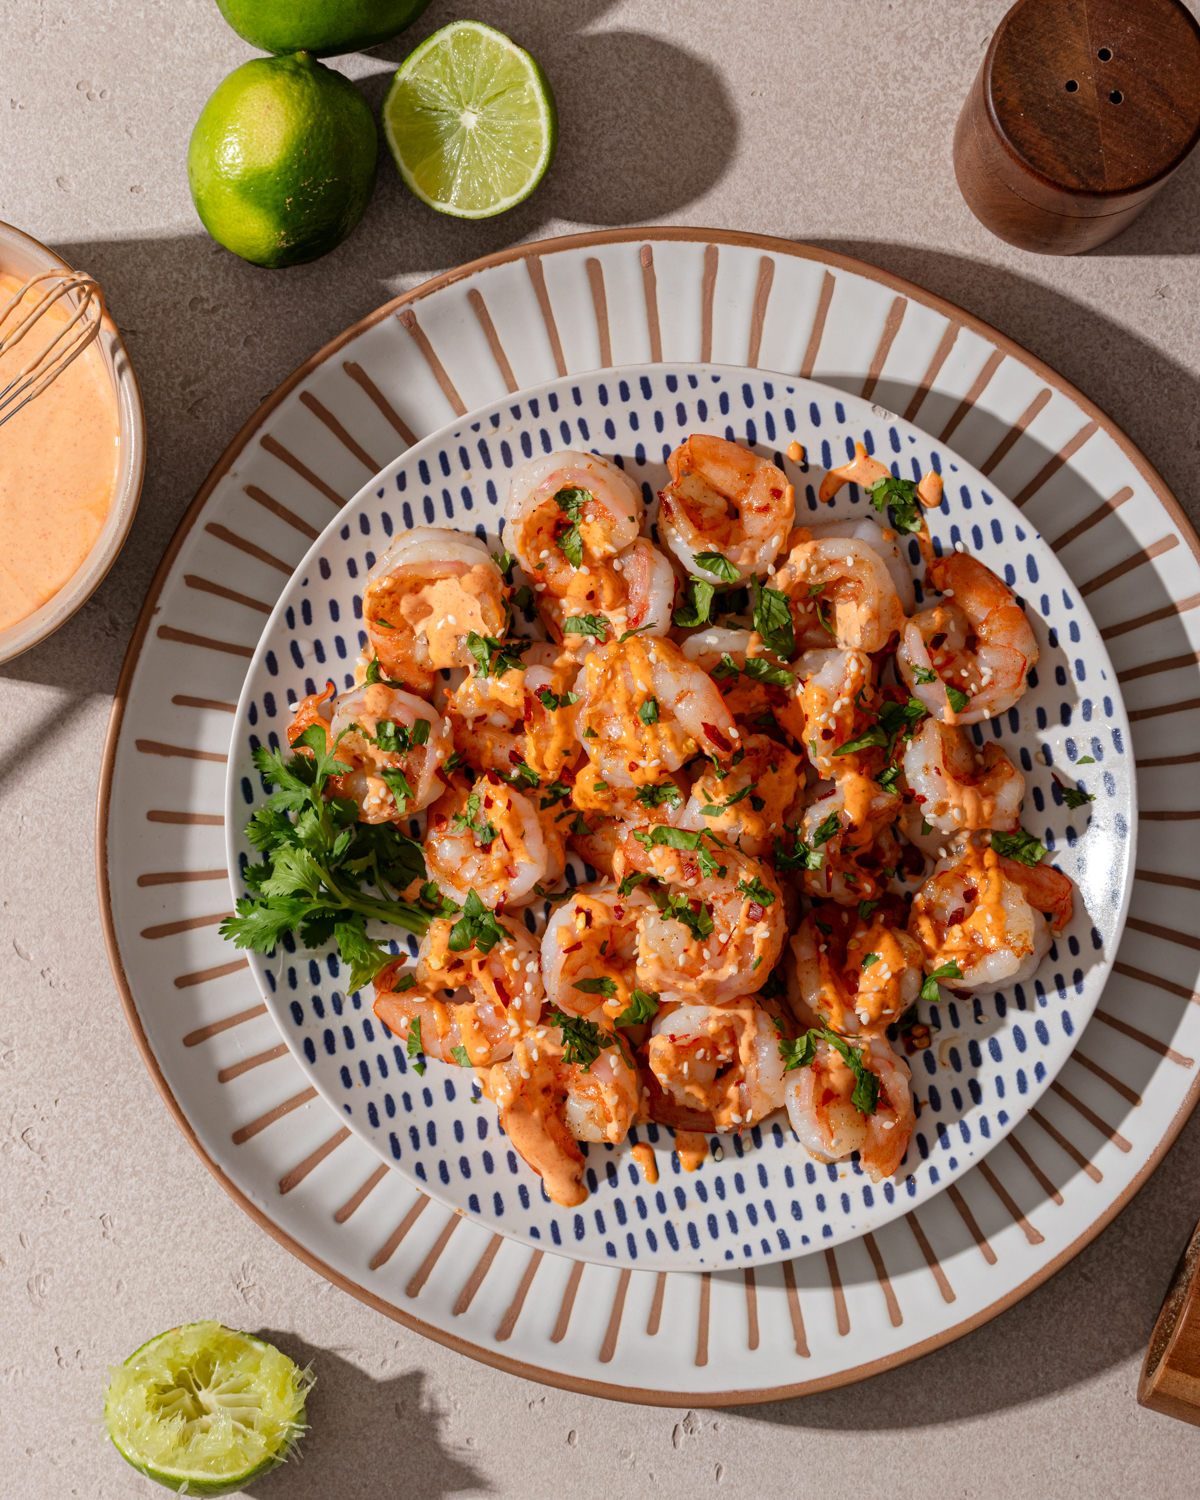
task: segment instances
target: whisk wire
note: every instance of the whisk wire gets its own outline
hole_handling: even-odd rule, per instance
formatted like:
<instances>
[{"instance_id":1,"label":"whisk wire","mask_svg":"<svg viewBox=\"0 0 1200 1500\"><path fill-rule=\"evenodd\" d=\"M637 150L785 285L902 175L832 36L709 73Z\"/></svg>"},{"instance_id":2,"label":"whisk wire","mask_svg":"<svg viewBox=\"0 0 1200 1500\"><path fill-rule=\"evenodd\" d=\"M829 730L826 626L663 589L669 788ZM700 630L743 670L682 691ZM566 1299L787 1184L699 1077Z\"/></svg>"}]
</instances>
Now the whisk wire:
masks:
<instances>
[{"instance_id":1,"label":"whisk wire","mask_svg":"<svg viewBox=\"0 0 1200 1500\"><path fill-rule=\"evenodd\" d=\"M37 352L0 391L0 426L43 392L97 338L104 315L103 293L98 283L85 273L51 270L31 277L0 309L0 358L12 351L61 299L67 298L71 312ZM26 296L40 282L51 282L50 287L39 289L39 295L10 332L4 333L5 324L23 308Z\"/></svg>"}]
</instances>

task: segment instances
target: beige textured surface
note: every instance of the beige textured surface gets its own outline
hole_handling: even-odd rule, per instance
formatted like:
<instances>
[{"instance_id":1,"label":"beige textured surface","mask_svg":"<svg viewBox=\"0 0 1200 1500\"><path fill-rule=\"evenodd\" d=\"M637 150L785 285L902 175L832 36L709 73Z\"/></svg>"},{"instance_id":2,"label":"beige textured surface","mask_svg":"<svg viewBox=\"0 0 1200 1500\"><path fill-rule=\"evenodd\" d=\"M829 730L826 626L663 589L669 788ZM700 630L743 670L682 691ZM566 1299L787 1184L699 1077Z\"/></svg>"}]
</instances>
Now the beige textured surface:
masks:
<instances>
[{"instance_id":1,"label":"beige textured surface","mask_svg":"<svg viewBox=\"0 0 1200 1500\"><path fill-rule=\"evenodd\" d=\"M95 1426L104 1366L170 1323L206 1316L265 1331L319 1371L306 1459L254 1488L261 1500L409 1496L794 1495L1192 1497L1200 1433L1135 1406L1136 1370L1173 1263L1200 1211L1200 1120L1193 1121L1148 1187L1094 1246L1013 1312L919 1364L842 1392L724 1415L625 1408L522 1383L422 1341L322 1282L254 1226L215 1185L167 1117L126 1030L103 954L92 872L92 805L110 694L149 576L191 495L256 402L329 337L382 301L439 270L521 239L629 222L676 222L763 231L830 246L906 275L991 321L1063 372L1118 419L1199 518L1197 399L1200 338L1200 159L1192 161L1130 232L1091 257L1062 262L1031 257L994 241L971 217L956 192L949 151L953 120L1005 0L745 0L739 7L670 0L482 0L467 12L500 25L538 55L557 90L563 129L558 163L540 193L506 219L475 226L440 219L407 198L387 160L367 219L347 244L317 265L275 274L249 268L206 239L191 211L183 164L190 125L218 79L251 53L224 25L212 0L0 0L0 217L52 244L101 278L143 384L152 450L141 511L125 553L97 596L54 640L0 670L0 810L7 841L0 910L0 1487L4 1500L159 1493L101 1447ZM340 63L378 106L391 68L416 40L461 12L437 0L410 37Z\"/></svg>"}]
</instances>

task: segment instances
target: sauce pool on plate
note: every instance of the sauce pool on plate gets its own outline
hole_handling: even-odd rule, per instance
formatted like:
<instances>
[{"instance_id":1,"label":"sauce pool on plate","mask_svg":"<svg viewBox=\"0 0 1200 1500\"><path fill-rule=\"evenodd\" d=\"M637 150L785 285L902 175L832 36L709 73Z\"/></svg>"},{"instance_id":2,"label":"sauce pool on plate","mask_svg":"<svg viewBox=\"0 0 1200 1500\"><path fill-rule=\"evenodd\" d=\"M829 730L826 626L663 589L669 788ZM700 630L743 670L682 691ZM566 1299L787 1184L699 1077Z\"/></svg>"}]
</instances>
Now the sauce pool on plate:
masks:
<instances>
[{"instance_id":1,"label":"sauce pool on plate","mask_svg":"<svg viewBox=\"0 0 1200 1500\"><path fill-rule=\"evenodd\" d=\"M0 631L24 619L58 593L85 560L97 540L113 502L117 480L119 423L115 393L97 340L40 395L28 403L0 428L0 533L5 541L0 556ZM66 315L57 303L15 348L0 358L0 390L7 386L52 333L52 320L65 321ZM19 292L24 279L0 271L0 305ZM13 327L21 314L15 309L6 326ZM37 295L37 287L25 300L31 303Z\"/></svg>"}]
</instances>

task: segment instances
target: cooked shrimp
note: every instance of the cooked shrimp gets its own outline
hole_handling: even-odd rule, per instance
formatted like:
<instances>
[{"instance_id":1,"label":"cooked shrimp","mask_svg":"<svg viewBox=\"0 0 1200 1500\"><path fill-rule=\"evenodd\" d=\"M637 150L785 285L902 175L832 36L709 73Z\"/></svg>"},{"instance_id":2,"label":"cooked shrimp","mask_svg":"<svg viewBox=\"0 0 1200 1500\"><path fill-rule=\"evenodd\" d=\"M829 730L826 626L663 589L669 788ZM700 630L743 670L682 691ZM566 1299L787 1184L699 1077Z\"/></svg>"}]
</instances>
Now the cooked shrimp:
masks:
<instances>
[{"instance_id":1,"label":"cooked shrimp","mask_svg":"<svg viewBox=\"0 0 1200 1500\"><path fill-rule=\"evenodd\" d=\"M534 643L522 657L524 665L483 677L475 670L449 695L445 713L452 729L454 744L473 768L490 769L509 779L523 764L540 780L553 781L580 757L574 731L573 698L568 689L578 669L550 643Z\"/></svg>"},{"instance_id":2,"label":"cooked shrimp","mask_svg":"<svg viewBox=\"0 0 1200 1500\"><path fill-rule=\"evenodd\" d=\"M640 887L622 897L614 883L579 888L550 916L541 942L541 965L547 1000L561 1011L609 1024L629 1007L637 981L635 972L638 946L638 914L650 900Z\"/></svg>"},{"instance_id":3,"label":"cooked shrimp","mask_svg":"<svg viewBox=\"0 0 1200 1500\"><path fill-rule=\"evenodd\" d=\"M786 816L791 812L803 782L800 757L763 734L742 734L739 752L726 764L711 762L693 784L690 797L678 820L678 827L695 830L708 829L757 859L770 854L775 836L781 833Z\"/></svg>"},{"instance_id":4,"label":"cooked shrimp","mask_svg":"<svg viewBox=\"0 0 1200 1500\"><path fill-rule=\"evenodd\" d=\"M790 725L804 744L819 775L826 777L865 767L869 760L860 753L837 756L837 749L861 737L874 724L874 665L865 651L828 648L806 651L797 665L798 685L794 694L799 713Z\"/></svg>"},{"instance_id":5,"label":"cooked shrimp","mask_svg":"<svg viewBox=\"0 0 1200 1500\"><path fill-rule=\"evenodd\" d=\"M614 559L637 541L645 514L641 489L616 465L587 452L564 450L530 460L514 473L506 506L506 540L535 588L564 599L572 594L581 568L570 561L563 544L573 551L576 527L583 568Z\"/></svg>"},{"instance_id":6,"label":"cooked shrimp","mask_svg":"<svg viewBox=\"0 0 1200 1500\"><path fill-rule=\"evenodd\" d=\"M562 650L580 659L596 640L615 639L630 631L653 637L665 636L670 628L678 579L667 556L647 539L641 538L608 564L595 563L580 573L575 587L562 598L546 593L539 601L540 612ZM578 622L582 616L589 624L598 618L604 623L601 635L581 634Z\"/></svg>"},{"instance_id":7,"label":"cooked shrimp","mask_svg":"<svg viewBox=\"0 0 1200 1500\"><path fill-rule=\"evenodd\" d=\"M847 769L833 784L819 783L809 791L814 798L805 809L800 826L800 837L820 858L819 867L803 869L804 890L813 897L832 899L840 904L855 905L861 900L876 900L886 892L901 851L890 825L900 805L899 795L881 788L869 775Z\"/></svg>"},{"instance_id":8,"label":"cooked shrimp","mask_svg":"<svg viewBox=\"0 0 1200 1500\"><path fill-rule=\"evenodd\" d=\"M466 642L470 632L497 638L505 633L507 591L501 574L482 541L438 528L417 528L400 536L370 570L363 598L363 620L384 677L402 680L409 690L426 696L431 691L436 670L470 665L473 659Z\"/></svg>"},{"instance_id":9,"label":"cooked shrimp","mask_svg":"<svg viewBox=\"0 0 1200 1500\"><path fill-rule=\"evenodd\" d=\"M1051 931L1042 910L1052 913L1057 931L1070 919L1074 892L1067 877L1047 866L1028 867L998 855L993 849L972 843L939 863L913 901L908 930L923 947L927 973L954 965L943 981L954 990L989 991L1030 979L1051 945Z\"/></svg>"},{"instance_id":10,"label":"cooked shrimp","mask_svg":"<svg viewBox=\"0 0 1200 1500\"><path fill-rule=\"evenodd\" d=\"M791 527L794 511L794 491L782 471L769 461L730 441L709 435L693 434L667 457L670 482L661 493L657 526L661 537L689 574L717 583L725 581L698 562L698 554L718 551L736 567L743 579L762 574L773 563Z\"/></svg>"},{"instance_id":11,"label":"cooked shrimp","mask_svg":"<svg viewBox=\"0 0 1200 1500\"><path fill-rule=\"evenodd\" d=\"M1028 673L1040 657L1035 635L1013 592L985 565L965 554L952 553L931 563L927 573L932 586L942 591L944 599L906 622L896 654L897 666L913 693L941 720L948 724L971 724L998 715L1014 705L1026 690Z\"/></svg>"},{"instance_id":12,"label":"cooked shrimp","mask_svg":"<svg viewBox=\"0 0 1200 1500\"><path fill-rule=\"evenodd\" d=\"M871 545L853 537L803 541L793 546L774 581L774 587L785 594L799 611L816 608L823 623L838 645L874 653L883 649L904 623L904 613L885 561Z\"/></svg>"},{"instance_id":13,"label":"cooked shrimp","mask_svg":"<svg viewBox=\"0 0 1200 1500\"><path fill-rule=\"evenodd\" d=\"M618 882L631 872L646 872L667 888L653 905L640 909L637 976L640 987L677 1000L699 998L716 1005L759 990L780 957L788 929L781 889L770 866L720 842L714 835L676 834L676 838L696 840L691 850L653 841L662 831L634 831L627 836L612 861Z\"/></svg>"},{"instance_id":14,"label":"cooked shrimp","mask_svg":"<svg viewBox=\"0 0 1200 1500\"><path fill-rule=\"evenodd\" d=\"M715 684L706 673L689 661L673 642L636 636L624 642L612 642L588 654L575 690L583 693L576 710L576 728L589 759L604 781L616 787L641 786L661 780L698 753L728 757L734 752L740 733Z\"/></svg>"},{"instance_id":15,"label":"cooked shrimp","mask_svg":"<svg viewBox=\"0 0 1200 1500\"><path fill-rule=\"evenodd\" d=\"M1024 778L1000 746L990 741L978 752L963 730L941 724L930 716L908 744L902 761L907 786L912 793L915 814L943 834L982 829L1016 829L1025 788Z\"/></svg>"},{"instance_id":16,"label":"cooked shrimp","mask_svg":"<svg viewBox=\"0 0 1200 1500\"><path fill-rule=\"evenodd\" d=\"M577 852L595 869L611 877L613 857L631 828L665 824L677 827L689 794L689 785L684 773L679 772L634 790L607 784L592 765L580 769L573 788L572 802L576 815L569 824L568 845Z\"/></svg>"},{"instance_id":17,"label":"cooked shrimp","mask_svg":"<svg viewBox=\"0 0 1200 1500\"><path fill-rule=\"evenodd\" d=\"M797 728L803 729L802 717L788 723L788 716L793 707L796 676L777 655L767 650L760 635L753 630L713 627L691 634L681 643L684 655L706 671L717 685L728 710L735 719L769 727L772 715L777 723L798 738Z\"/></svg>"},{"instance_id":18,"label":"cooked shrimp","mask_svg":"<svg viewBox=\"0 0 1200 1500\"><path fill-rule=\"evenodd\" d=\"M825 902L811 910L790 942L789 997L798 1015L808 1012L842 1036L883 1034L918 998L923 982L923 950L903 926L907 915L903 902L885 897L874 912L864 917L854 908Z\"/></svg>"},{"instance_id":19,"label":"cooked shrimp","mask_svg":"<svg viewBox=\"0 0 1200 1500\"><path fill-rule=\"evenodd\" d=\"M744 996L727 1005L681 1004L656 1016L646 1048L647 1060L664 1093L682 1107L710 1116L716 1131L736 1131L758 1122L784 1105L784 1067L778 1044L778 1033L772 1017L752 997Z\"/></svg>"},{"instance_id":20,"label":"cooked shrimp","mask_svg":"<svg viewBox=\"0 0 1200 1500\"><path fill-rule=\"evenodd\" d=\"M487 773L472 786L462 776L455 776L430 811L424 848L430 877L462 903L472 888L486 907L518 906L535 900L539 883L544 889L558 879L563 869L563 837L552 820L539 818L535 793L527 795L503 783L494 773Z\"/></svg>"},{"instance_id":21,"label":"cooked shrimp","mask_svg":"<svg viewBox=\"0 0 1200 1500\"><path fill-rule=\"evenodd\" d=\"M908 1066L883 1037L873 1036L860 1044L846 1043L856 1051L859 1064L879 1079L878 1101L873 1114L862 1114L851 1101L859 1079L833 1043L819 1041L813 1064L788 1072L785 1082L785 1100L790 1122L805 1149L820 1162L837 1162L858 1151L861 1165L875 1183L892 1175L902 1165L915 1121Z\"/></svg>"},{"instance_id":22,"label":"cooked shrimp","mask_svg":"<svg viewBox=\"0 0 1200 1500\"><path fill-rule=\"evenodd\" d=\"M910 614L915 606L915 593L911 569L904 555L899 535L895 530L869 517L851 517L844 520L812 524L808 528L812 539L851 538L865 543L878 553L885 563L904 613Z\"/></svg>"},{"instance_id":23,"label":"cooked shrimp","mask_svg":"<svg viewBox=\"0 0 1200 1500\"><path fill-rule=\"evenodd\" d=\"M438 772L453 750L450 726L421 698L376 682L353 689L335 699L327 738L338 742L337 757L350 768L340 779L341 794L353 798L359 805L361 822L376 823L396 820L427 807L442 794L444 783Z\"/></svg>"},{"instance_id":24,"label":"cooked shrimp","mask_svg":"<svg viewBox=\"0 0 1200 1500\"><path fill-rule=\"evenodd\" d=\"M589 1066L565 1061L563 1036L559 1028L541 1027L516 1039L512 1057L483 1074L483 1091L496 1102L501 1125L515 1150L543 1180L548 1197L562 1206L576 1206L588 1198L582 1179L585 1161L576 1140L618 1143L625 1138L639 1108L640 1096L637 1075L611 1031L598 1033L603 1049Z\"/></svg>"}]
</instances>

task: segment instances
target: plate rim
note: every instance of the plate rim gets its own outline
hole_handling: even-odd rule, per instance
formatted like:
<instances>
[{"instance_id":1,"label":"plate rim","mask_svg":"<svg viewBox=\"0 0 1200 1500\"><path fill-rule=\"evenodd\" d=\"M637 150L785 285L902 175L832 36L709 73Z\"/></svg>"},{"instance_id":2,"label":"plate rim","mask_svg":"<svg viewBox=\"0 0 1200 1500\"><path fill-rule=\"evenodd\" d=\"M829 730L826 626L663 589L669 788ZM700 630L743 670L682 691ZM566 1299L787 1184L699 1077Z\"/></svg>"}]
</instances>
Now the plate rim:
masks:
<instances>
[{"instance_id":1,"label":"plate rim","mask_svg":"<svg viewBox=\"0 0 1200 1500\"><path fill-rule=\"evenodd\" d=\"M819 1378L770 1387L717 1392L653 1391L581 1378L517 1360L443 1330L382 1299L320 1259L260 1210L208 1154L178 1103L148 1041L126 975L115 928L108 871L108 823L116 755L131 685L164 586L178 555L212 493L261 426L294 389L341 348L404 307L485 270L535 256L613 244L662 241L724 245L814 261L882 285L956 321L1032 371L1099 424L1140 473L1200 564L1200 535L1154 465L1118 424L1060 373L979 317L906 279L851 256L779 237L705 227L649 225L581 233L522 243L443 272L391 300L352 324L301 364L250 415L218 459L183 514L154 573L131 636L114 693L98 779L94 844L99 912L109 964L127 1022L143 1062L173 1119L206 1168L238 1205L275 1240L318 1274L394 1321L480 1362L541 1384L628 1403L661 1406L730 1407L782 1400L848 1385L908 1363L979 1328L1030 1294L1083 1250L1124 1209L1157 1168L1200 1100L1200 1075L1195 1078L1146 1163L1126 1187L1067 1247L1023 1282L971 1316L895 1353Z\"/></svg>"},{"instance_id":2,"label":"plate rim","mask_svg":"<svg viewBox=\"0 0 1200 1500\"><path fill-rule=\"evenodd\" d=\"M257 640L240 690L229 742L224 791L226 868L235 897L242 883L238 870L237 845L245 827L238 783L245 769L241 759L245 743L247 699L258 696L263 683L252 685L251 677L262 668L263 655L287 610L299 606L291 591L303 574L312 574L317 560L353 508L367 512L401 465L430 454L470 427L477 428L488 413L512 404L541 400L547 391L559 389L582 378L585 372L572 372L532 383L468 411L424 435L357 489L309 546L288 577ZM659 1267L673 1274L696 1274L723 1270L764 1268L849 1243L880 1231L914 1209L929 1204L976 1168L1035 1110L1074 1054L1112 976L1132 901L1137 859L1139 796L1135 765L1130 772L1130 805L1121 812L1129 818L1122 900L1104 982L1085 1015L1073 1018L1078 1028L1060 1062L1023 1100L1021 1112L1013 1115L960 1170L947 1175L928 1195L907 1203L897 1198L891 1213L862 1231L812 1245L806 1250L778 1249L732 1268L723 1264ZM404 1164L390 1161L378 1136L364 1128L357 1115L343 1121L339 1101L325 1074L305 1058L297 1035L284 1025L276 1007L277 993L262 981L262 956L248 952L247 958L261 997L298 1066L329 1108L386 1166L393 1167L416 1190L468 1221L532 1250L542 1247L466 1208ZM752 374L749 367L715 361L665 360L604 366L602 374L615 380L641 372L712 373L714 377ZM765 381L794 381L797 386L813 387L833 399L869 402L809 376L795 376L760 365L752 371ZM983 486L991 482L959 452L905 418L892 414L893 421L918 430L932 447L942 447L945 459L977 475ZM1109 666L1127 733L1129 712L1102 633L1084 598L1078 602L1093 627L1095 642ZM637 1270L623 1255L608 1261L595 1250L566 1257L576 1262ZM432 528L466 536L458 526L435 520ZM1056 561L1051 544L1037 532L1035 541ZM1020 513L1007 494L992 486L1013 511L1018 524Z\"/></svg>"}]
</instances>

